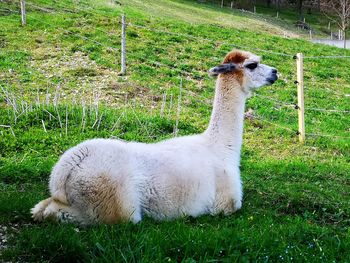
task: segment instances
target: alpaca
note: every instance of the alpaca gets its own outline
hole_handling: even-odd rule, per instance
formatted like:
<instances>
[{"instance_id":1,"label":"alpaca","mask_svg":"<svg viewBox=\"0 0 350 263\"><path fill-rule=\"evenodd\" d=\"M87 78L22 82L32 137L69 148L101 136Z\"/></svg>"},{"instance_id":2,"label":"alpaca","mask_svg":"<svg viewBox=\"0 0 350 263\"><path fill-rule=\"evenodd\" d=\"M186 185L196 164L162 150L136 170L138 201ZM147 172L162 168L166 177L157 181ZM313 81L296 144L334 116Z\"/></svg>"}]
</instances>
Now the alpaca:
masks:
<instances>
[{"instance_id":1,"label":"alpaca","mask_svg":"<svg viewBox=\"0 0 350 263\"><path fill-rule=\"evenodd\" d=\"M227 54L222 64L209 70L209 74L217 78L213 110L208 128L201 134L175 138L152 144L148 144L108 139L94 139L86 141L66 151L54 167L49 182L51 197L40 202L31 210L34 220L39 221L46 219L62 222L73 222L83 225L100 223L139 222L144 215L159 220L168 220L183 216L197 216L205 214L231 214L242 207L242 186L239 167L242 141L245 102L253 90L262 86L272 84L277 80L277 70L264 64L260 64L260 57L248 52L235 50Z\"/></svg>"}]
</instances>

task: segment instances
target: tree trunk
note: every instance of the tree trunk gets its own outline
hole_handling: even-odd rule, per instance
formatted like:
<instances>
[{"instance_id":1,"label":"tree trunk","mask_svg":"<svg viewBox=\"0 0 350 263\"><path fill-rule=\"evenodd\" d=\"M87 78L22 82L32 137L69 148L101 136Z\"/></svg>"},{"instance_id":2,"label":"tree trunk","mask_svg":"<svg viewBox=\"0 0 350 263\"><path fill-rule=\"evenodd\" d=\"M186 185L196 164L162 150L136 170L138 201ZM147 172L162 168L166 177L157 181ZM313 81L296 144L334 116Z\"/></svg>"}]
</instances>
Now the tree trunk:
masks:
<instances>
[{"instance_id":1,"label":"tree trunk","mask_svg":"<svg viewBox=\"0 0 350 263\"><path fill-rule=\"evenodd\" d=\"M303 4L303 0L298 0L297 3L297 10L299 15L299 19L302 20L303 20L303 14L302 10Z\"/></svg>"},{"instance_id":2,"label":"tree trunk","mask_svg":"<svg viewBox=\"0 0 350 263\"><path fill-rule=\"evenodd\" d=\"M345 50L347 46L346 37L346 30L343 31L344 43L344 48Z\"/></svg>"}]
</instances>

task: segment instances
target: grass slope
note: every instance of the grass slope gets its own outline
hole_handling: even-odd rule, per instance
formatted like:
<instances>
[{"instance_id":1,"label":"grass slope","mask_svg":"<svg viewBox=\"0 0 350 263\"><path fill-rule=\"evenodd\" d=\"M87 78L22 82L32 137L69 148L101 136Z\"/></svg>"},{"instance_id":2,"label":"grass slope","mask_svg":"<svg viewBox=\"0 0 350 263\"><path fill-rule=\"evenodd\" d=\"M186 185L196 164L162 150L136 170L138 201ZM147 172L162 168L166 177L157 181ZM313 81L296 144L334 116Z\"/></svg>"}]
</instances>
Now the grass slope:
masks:
<instances>
[{"instance_id":1,"label":"grass slope","mask_svg":"<svg viewBox=\"0 0 350 263\"><path fill-rule=\"evenodd\" d=\"M122 1L122 6L101 2L36 0L28 3L28 26L20 28L18 14L8 10L18 10L16 3L0 2L0 9L6 9L5 16L0 16L0 83L2 90L0 97L0 236L0 259L4 261L57 262L65 261L128 262L181 261L185 262L224 261L269 261L348 262L350 246L350 169L349 138L350 124L348 113L318 111L314 108L342 110L350 110L349 94L350 90L349 59L305 59L305 76L306 122L307 132L342 136L338 138L309 136L305 145L298 144L295 132L297 128L297 112L292 108L281 105L278 100L290 105L296 103L295 64L293 58L260 51L260 49L294 55L299 51L308 56L333 55L350 55L348 51L317 45L298 39L286 39L278 36L282 27L263 20L255 20L239 12L224 12L219 8L183 1ZM128 140L151 142L172 137L177 124L179 136L204 131L210 115L214 81L206 76L207 69L219 63L223 57L235 44L263 56L264 62L278 68L282 78L273 86L264 88L248 101L247 108L252 109L254 118L246 120L241 168L245 194L243 209L231 216L185 218L169 222L158 222L148 219L137 225L96 226L87 228L49 223L37 224L30 219L29 210L36 202L48 195L47 184L50 170L62 152L85 139L100 137L116 137ZM127 32L128 64L128 76L118 77L119 64L120 16L124 12L130 24ZM161 33L167 31L190 36ZM46 8L39 10L30 3Z\"/></svg>"}]
</instances>

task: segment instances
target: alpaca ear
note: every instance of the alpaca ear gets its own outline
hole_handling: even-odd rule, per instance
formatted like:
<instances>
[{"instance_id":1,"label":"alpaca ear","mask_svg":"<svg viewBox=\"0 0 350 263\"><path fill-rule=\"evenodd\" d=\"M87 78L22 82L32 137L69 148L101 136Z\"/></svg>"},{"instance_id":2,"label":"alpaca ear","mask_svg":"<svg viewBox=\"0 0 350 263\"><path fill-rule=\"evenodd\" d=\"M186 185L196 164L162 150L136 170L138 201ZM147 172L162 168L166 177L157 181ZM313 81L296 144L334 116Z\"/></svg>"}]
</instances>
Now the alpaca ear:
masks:
<instances>
[{"instance_id":1,"label":"alpaca ear","mask_svg":"<svg viewBox=\"0 0 350 263\"><path fill-rule=\"evenodd\" d=\"M236 64L232 63L227 63L211 68L208 73L210 76L215 77L219 75L224 73L231 72L235 71L237 67Z\"/></svg>"}]
</instances>

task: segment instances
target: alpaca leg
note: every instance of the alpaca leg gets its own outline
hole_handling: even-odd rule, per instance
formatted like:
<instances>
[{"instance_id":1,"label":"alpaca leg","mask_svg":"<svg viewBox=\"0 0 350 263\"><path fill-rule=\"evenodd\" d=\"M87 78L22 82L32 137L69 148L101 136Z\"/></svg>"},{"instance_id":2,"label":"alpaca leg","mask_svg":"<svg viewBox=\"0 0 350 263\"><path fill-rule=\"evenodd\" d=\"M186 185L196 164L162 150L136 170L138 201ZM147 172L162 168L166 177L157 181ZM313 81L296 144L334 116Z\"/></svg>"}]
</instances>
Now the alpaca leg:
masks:
<instances>
[{"instance_id":1,"label":"alpaca leg","mask_svg":"<svg viewBox=\"0 0 350 263\"><path fill-rule=\"evenodd\" d=\"M234 212L238 210L242 207L242 194L243 196L242 189L242 184L238 171L238 175L237 176L233 178L232 189L232 195L233 207L233 211L231 212Z\"/></svg>"},{"instance_id":2,"label":"alpaca leg","mask_svg":"<svg viewBox=\"0 0 350 263\"><path fill-rule=\"evenodd\" d=\"M119 184L115 182L111 182L109 177L103 175L96 180L94 185L89 189L94 189L90 194L85 200L85 204L87 202L94 212L91 217L96 218L99 222L104 223L110 223L125 222L130 221L137 224L141 219L141 209L132 187L126 182Z\"/></svg>"},{"instance_id":3,"label":"alpaca leg","mask_svg":"<svg viewBox=\"0 0 350 263\"><path fill-rule=\"evenodd\" d=\"M216 184L216 192L215 209L215 213L223 212L225 214L230 214L240 209L242 205L242 186L238 170L235 175L233 172L229 177L227 173L222 174L222 175L217 177Z\"/></svg>"}]
</instances>

